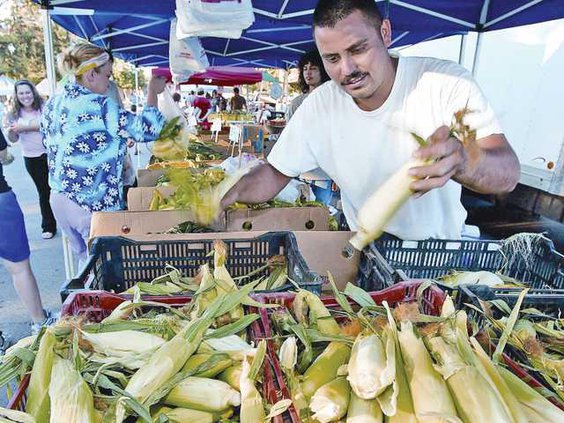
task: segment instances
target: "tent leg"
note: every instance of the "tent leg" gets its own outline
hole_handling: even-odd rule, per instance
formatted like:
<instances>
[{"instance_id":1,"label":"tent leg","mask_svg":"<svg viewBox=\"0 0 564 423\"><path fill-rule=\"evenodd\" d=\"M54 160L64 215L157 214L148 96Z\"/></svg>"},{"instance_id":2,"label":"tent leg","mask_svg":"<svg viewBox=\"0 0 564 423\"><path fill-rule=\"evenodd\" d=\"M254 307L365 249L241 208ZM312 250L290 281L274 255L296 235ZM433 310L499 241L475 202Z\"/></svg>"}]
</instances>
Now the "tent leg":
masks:
<instances>
[{"instance_id":1,"label":"tent leg","mask_svg":"<svg viewBox=\"0 0 564 423\"><path fill-rule=\"evenodd\" d=\"M466 48L467 40L467 35L465 34L461 34L461 38L459 52L459 57L458 61L459 65L463 65Z\"/></svg>"},{"instance_id":2,"label":"tent leg","mask_svg":"<svg viewBox=\"0 0 564 423\"><path fill-rule=\"evenodd\" d=\"M54 58L53 48L52 29L52 24L50 18L48 9L42 9L43 24L44 40L44 48L46 64L46 69L48 84L49 96L51 97L54 95L56 87L56 80Z\"/></svg>"},{"instance_id":3,"label":"tent leg","mask_svg":"<svg viewBox=\"0 0 564 423\"><path fill-rule=\"evenodd\" d=\"M55 94L56 86L56 79L53 48L52 29L52 24L50 18L48 9L42 9L44 41L44 48L46 64L46 70L48 85L49 96L51 97ZM65 275L67 279L74 277L75 273L74 259L73 256L68 239L63 232L62 241L65 270Z\"/></svg>"},{"instance_id":4,"label":"tent leg","mask_svg":"<svg viewBox=\"0 0 564 423\"><path fill-rule=\"evenodd\" d=\"M139 70L137 66L135 66L135 74L134 72L135 78L135 112L136 116L138 114L139 106L139 83L138 74ZM140 167L141 160L139 143L136 142L135 145L137 160L137 169L141 168Z\"/></svg>"},{"instance_id":5,"label":"tent leg","mask_svg":"<svg viewBox=\"0 0 564 423\"><path fill-rule=\"evenodd\" d=\"M483 34L482 32L478 32L477 36L476 47L474 53L472 68L472 75L473 75L475 79L477 74L478 69L480 50L481 50L482 38Z\"/></svg>"}]
</instances>

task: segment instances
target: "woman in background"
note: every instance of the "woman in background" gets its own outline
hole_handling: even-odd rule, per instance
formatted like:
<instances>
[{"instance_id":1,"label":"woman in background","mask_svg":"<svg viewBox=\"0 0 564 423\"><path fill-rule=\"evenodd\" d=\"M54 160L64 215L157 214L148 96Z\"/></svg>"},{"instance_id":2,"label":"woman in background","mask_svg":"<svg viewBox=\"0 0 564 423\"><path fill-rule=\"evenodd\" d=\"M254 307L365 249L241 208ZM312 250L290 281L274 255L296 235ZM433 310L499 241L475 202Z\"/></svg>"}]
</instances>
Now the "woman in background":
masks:
<instances>
[{"instance_id":1,"label":"woman in background","mask_svg":"<svg viewBox=\"0 0 564 423\"><path fill-rule=\"evenodd\" d=\"M41 130L45 137L50 178L49 182L52 190L51 204L60 226L69 239L74 252L82 262L86 257L91 217L94 211L116 211L124 208L123 172L128 140L147 142L156 140L166 120L157 108L157 95L165 89L165 78L153 77L148 84L147 104L139 116L127 111L105 95L109 87L112 70L112 57L100 47L82 42L58 56L61 73L71 75L71 81L65 85L61 94L55 96L46 103L42 117Z\"/></svg>"},{"instance_id":2,"label":"woman in background","mask_svg":"<svg viewBox=\"0 0 564 423\"><path fill-rule=\"evenodd\" d=\"M43 135L39 132L39 127L43 104L43 100L40 96L36 88L29 80L19 80L14 87L14 97L12 110L8 114L9 125L8 130L8 137L11 142L19 142L21 146L26 169L33 181L38 192L42 221L42 238L47 239L54 238L57 225L50 203L50 190L48 179L47 153L43 142Z\"/></svg>"}]
</instances>

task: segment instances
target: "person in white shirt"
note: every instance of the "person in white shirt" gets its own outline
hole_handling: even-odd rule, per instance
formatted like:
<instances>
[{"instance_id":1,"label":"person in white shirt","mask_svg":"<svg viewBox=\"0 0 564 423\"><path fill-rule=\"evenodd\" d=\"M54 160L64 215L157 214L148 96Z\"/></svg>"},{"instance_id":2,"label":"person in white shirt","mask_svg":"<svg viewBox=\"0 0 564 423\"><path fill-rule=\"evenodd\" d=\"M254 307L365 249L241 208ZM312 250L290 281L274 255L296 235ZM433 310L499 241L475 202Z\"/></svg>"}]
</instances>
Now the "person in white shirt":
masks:
<instances>
[{"instance_id":1,"label":"person in white shirt","mask_svg":"<svg viewBox=\"0 0 564 423\"><path fill-rule=\"evenodd\" d=\"M290 178L319 167L338 184L341 190L343 209L350 228L355 231L357 212L371 194L390 176L413 156L434 160L432 164L412 168L410 174L415 178L411 185L414 194L392 219L386 228L386 232L402 239L460 239L467 214L460 201L461 184L479 193L499 193L511 191L517 184L519 176L519 162L503 133L490 105L469 73L455 63L429 58L393 58L387 49L391 42L391 23L381 17L374 0L320 0L313 15L314 37L326 70L331 79L308 96L284 130L268 158L269 163L255 168L223 197L222 207L235 202L258 203L268 200L284 187ZM459 140L448 134L454 113L466 107L471 111L465 122L477 131L477 140L464 148ZM415 133L430 141L425 147L418 147L410 132Z\"/></svg>"}]
</instances>

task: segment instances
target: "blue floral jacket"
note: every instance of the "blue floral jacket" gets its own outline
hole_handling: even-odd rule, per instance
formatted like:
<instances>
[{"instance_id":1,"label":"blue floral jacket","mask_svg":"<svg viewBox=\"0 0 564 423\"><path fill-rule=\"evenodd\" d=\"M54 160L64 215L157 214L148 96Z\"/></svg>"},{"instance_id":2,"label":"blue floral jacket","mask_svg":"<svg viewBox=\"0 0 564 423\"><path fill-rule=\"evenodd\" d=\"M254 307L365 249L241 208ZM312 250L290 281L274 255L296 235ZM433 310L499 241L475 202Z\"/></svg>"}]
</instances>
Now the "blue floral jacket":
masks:
<instances>
[{"instance_id":1,"label":"blue floral jacket","mask_svg":"<svg viewBox=\"0 0 564 423\"><path fill-rule=\"evenodd\" d=\"M166 120L156 107L146 106L141 115L137 116L119 107L117 103L105 96L93 93L81 85L70 83L65 86L63 93L50 99L44 107L40 127L47 150L49 171L49 183L52 190L65 194L85 210L92 211L115 211L123 208L123 184L122 177L127 139L133 139L138 142L150 142L157 138Z\"/></svg>"}]
</instances>

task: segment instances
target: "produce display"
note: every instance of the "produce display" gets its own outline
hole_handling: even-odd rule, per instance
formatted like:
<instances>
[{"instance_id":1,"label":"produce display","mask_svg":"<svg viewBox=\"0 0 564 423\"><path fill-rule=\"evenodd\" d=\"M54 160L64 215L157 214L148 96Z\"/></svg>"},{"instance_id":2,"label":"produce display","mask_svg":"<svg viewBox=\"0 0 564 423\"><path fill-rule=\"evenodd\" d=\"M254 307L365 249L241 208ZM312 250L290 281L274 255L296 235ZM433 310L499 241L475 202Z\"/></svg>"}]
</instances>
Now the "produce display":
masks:
<instances>
[{"instance_id":1,"label":"produce display","mask_svg":"<svg viewBox=\"0 0 564 423\"><path fill-rule=\"evenodd\" d=\"M207 161L218 160L226 157L226 153L224 154L212 148L213 144L207 143L201 140L195 135L187 131L180 122L180 117L177 117L167 122L161 131L158 139L154 142L153 149L153 157L149 166L150 169L158 168L168 162L181 161L187 161L195 163L202 163Z\"/></svg>"},{"instance_id":2,"label":"produce display","mask_svg":"<svg viewBox=\"0 0 564 423\"><path fill-rule=\"evenodd\" d=\"M293 403L302 422L483 422L547 422L564 421L564 412L504 367L500 358L505 344L500 342L492 358L469 329L471 323L464 310L457 310L448 296L444 303L439 317L422 314L417 302L409 304L400 303L391 309L386 302L377 305L368 294L350 283L343 293L333 290L340 309L327 309L319 297L305 291L298 291L290 308L272 310L270 318L276 342L272 352L278 356Z\"/></svg>"},{"instance_id":3,"label":"produce display","mask_svg":"<svg viewBox=\"0 0 564 423\"><path fill-rule=\"evenodd\" d=\"M220 168L194 169L182 169L176 168L167 170L157 181L157 186L169 186L176 187L175 193L165 198L158 189L154 190L149 209L154 210L190 210L195 216L195 222L191 222L177 226L168 230L167 233L182 233L197 232L207 227L213 220L209 220L210 210L215 210L215 204L210 204L210 199L217 199L217 193L229 191L222 188L222 184L231 187L235 178L239 179L240 175L246 173L246 169L229 176ZM256 204L233 203L227 210L263 210L273 208L319 207L326 207L323 203L315 201L298 200L294 202L290 202L274 199L268 202ZM338 225L334 217L330 216L330 230L337 230Z\"/></svg>"},{"instance_id":4,"label":"produce display","mask_svg":"<svg viewBox=\"0 0 564 423\"><path fill-rule=\"evenodd\" d=\"M26 414L18 414L19 421L56 422L121 422L130 416L127 421L149 422L244 422L253 423L267 421L287 408L289 401L272 406L262 397L260 388L266 350L265 340L253 345L246 335L246 328L258 318L258 314L244 314L243 305L263 306L247 296L258 284L253 282L239 289L221 262L217 262L213 273L206 264L195 282L198 287L191 301L181 308L174 308L162 303L141 300L137 292L132 300L124 301L100 322L90 322L81 317L64 317L54 326L41 331L39 335L22 340L10 349L0 361L0 387L32 370L25 405ZM0 416L15 415L2 409Z\"/></svg>"}]
</instances>

